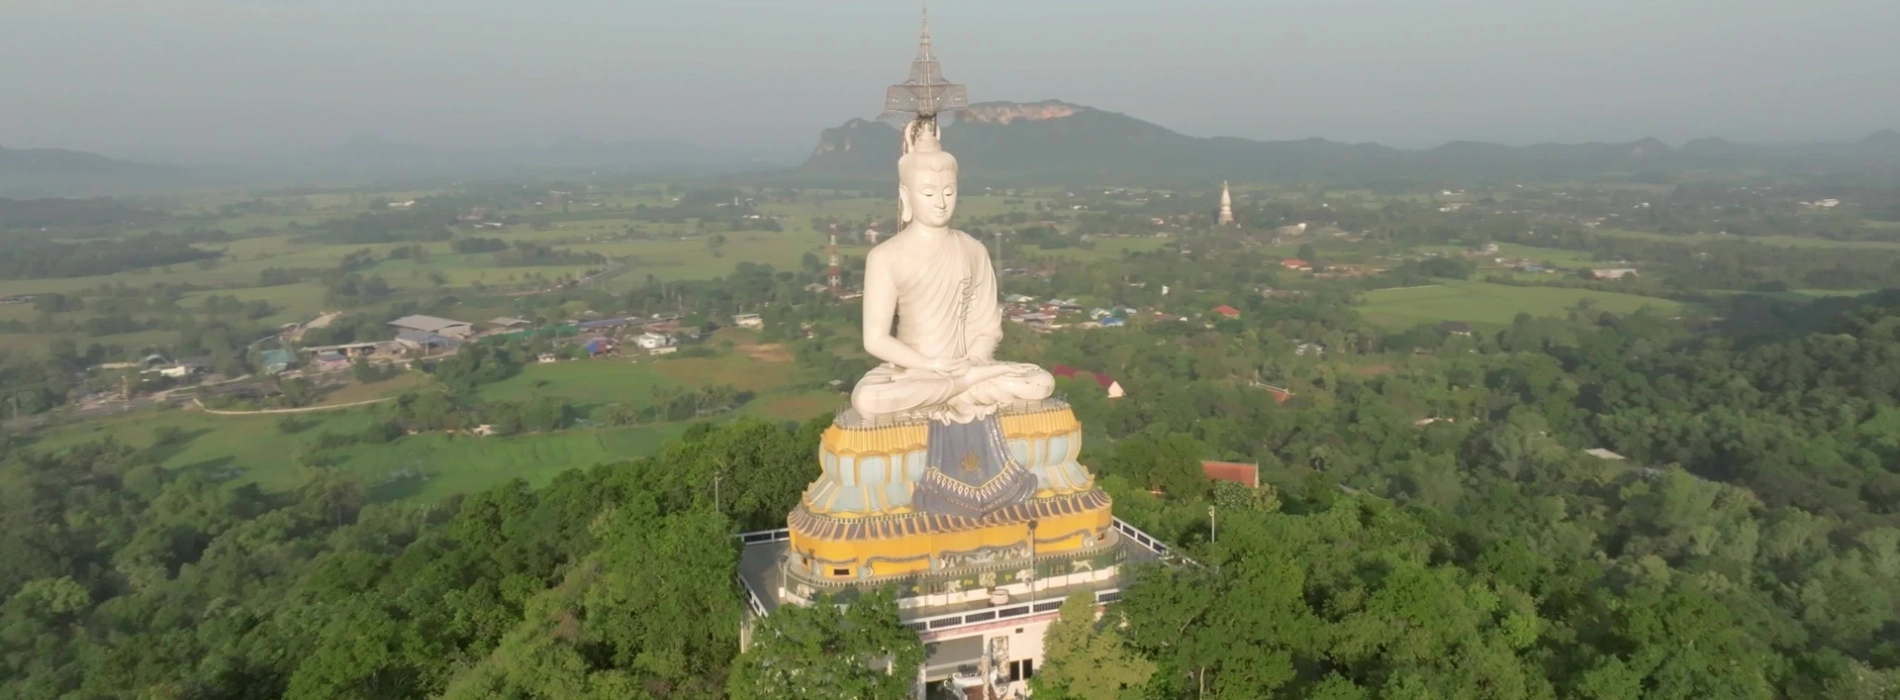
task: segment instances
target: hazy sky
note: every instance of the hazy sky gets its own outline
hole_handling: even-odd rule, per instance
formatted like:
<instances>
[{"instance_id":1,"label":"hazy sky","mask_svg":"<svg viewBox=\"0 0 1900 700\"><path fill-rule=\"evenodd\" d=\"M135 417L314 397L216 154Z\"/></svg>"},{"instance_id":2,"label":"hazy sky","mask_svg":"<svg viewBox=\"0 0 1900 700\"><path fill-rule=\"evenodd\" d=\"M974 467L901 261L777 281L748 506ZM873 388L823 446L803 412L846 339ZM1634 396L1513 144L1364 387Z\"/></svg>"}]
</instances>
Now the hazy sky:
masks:
<instances>
[{"instance_id":1,"label":"hazy sky","mask_svg":"<svg viewBox=\"0 0 1900 700\"><path fill-rule=\"evenodd\" d=\"M819 129L878 111L884 86L903 78L915 44L917 3L895 0L0 0L0 145L95 149L294 150L324 147L359 133L435 145L503 145L573 136L618 140L678 140L786 150L810 147ZM948 74L980 101L1057 98L1137 116L1191 134L1277 139L1320 137L1421 147L1460 137L1513 143L1720 136L1749 141L1845 139L1900 125L1900 0L1330 0L940 0L931 7L938 49Z\"/></svg>"}]
</instances>

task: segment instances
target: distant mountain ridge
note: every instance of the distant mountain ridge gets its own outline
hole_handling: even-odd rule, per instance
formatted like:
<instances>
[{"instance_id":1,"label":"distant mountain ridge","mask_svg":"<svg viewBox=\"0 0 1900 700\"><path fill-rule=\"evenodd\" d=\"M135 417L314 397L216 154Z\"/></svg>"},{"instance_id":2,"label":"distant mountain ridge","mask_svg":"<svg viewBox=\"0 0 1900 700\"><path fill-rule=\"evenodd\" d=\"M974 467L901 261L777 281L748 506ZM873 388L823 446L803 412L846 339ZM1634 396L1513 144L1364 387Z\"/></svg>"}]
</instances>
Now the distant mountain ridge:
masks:
<instances>
[{"instance_id":1,"label":"distant mountain ridge","mask_svg":"<svg viewBox=\"0 0 1900 700\"><path fill-rule=\"evenodd\" d=\"M0 175L20 177L59 177L151 174L166 171L167 167L112 159L95 153L53 148L13 149L0 146Z\"/></svg>"},{"instance_id":2,"label":"distant mountain ridge","mask_svg":"<svg viewBox=\"0 0 1900 700\"><path fill-rule=\"evenodd\" d=\"M655 172L681 170L716 170L754 166L755 158L748 152L664 141L612 142L569 137L544 145L533 144L498 148L444 148L393 142L374 135L360 135L333 146L310 159L313 166L365 171L409 173L452 172L515 169L567 169L584 168L631 172Z\"/></svg>"},{"instance_id":3,"label":"distant mountain ridge","mask_svg":"<svg viewBox=\"0 0 1900 700\"><path fill-rule=\"evenodd\" d=\"M1317 138L1287 141L1259 141L1232 137L1196 138L1123 114L1055 100L1026 103L997 102L976 104L945 130L943 141L969 173L988 180L1051 183L1159 184L1181 180L1242 179L1258 181L1327 178L1434 177L1472 179L1555 177L1618 172L1657 172L1752 163L1836 163L1843 166L1900 170L1900 132L1882 131L1857 144L1819 144L1808 146L1752 146L1715 138L1697 139L1677 148L1651 137L1625 143L1539 144L1517 147L1477 141L1455 141L1417 152L1371 143L1352 144ZM855 119L820 133L818 144L798 173L806 177L840 179L887 178L899 153L896 127L885 123Z\"/></svg>"}]
</instances>

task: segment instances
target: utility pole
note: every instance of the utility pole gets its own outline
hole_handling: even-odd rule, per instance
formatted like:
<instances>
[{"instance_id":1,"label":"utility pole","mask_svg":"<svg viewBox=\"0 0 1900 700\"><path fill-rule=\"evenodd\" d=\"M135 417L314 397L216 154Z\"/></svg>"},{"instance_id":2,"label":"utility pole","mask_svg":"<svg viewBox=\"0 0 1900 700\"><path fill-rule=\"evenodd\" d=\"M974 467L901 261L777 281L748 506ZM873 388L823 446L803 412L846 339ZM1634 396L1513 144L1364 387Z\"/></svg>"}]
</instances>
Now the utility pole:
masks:
<instances>
[{"instance_id":1,"label":"utility pole","mask_svg":"<svg viewBox=\"0 0 1900 700\"><path fill-rule=\"evenodd\" d=\"M999 228L995 234L997 253L996 270L999 272L1004 269L1006 258L1004 257L1003 242L1004 230Z\"/></svg>"},{"instance_id":2,"label":"utility pole","mask_svg":"<svg viewBox=\"0 0 1900 700\"><path fill-rule=\"evenodd\" d=\"M1207 512L1210 519L1210 544L1217 544L1217 529L1216 506L1210 505Z\"/></svg>"},{"instance_id":3,"label":"utility pole","mask_svg":"<svg viewBox=\"0 0 1900 700\"><path fill-rule=\"evenodd\" d=\"M1039 577L1036 567L1036 539L1035 534L1038 524L1037 520L1030 520L1027 525L1029 537L1030 560L1029 565L1030 576L1029 589L1029 600L1035 601L1036 585Z\"/></svg>"}]
</instances>

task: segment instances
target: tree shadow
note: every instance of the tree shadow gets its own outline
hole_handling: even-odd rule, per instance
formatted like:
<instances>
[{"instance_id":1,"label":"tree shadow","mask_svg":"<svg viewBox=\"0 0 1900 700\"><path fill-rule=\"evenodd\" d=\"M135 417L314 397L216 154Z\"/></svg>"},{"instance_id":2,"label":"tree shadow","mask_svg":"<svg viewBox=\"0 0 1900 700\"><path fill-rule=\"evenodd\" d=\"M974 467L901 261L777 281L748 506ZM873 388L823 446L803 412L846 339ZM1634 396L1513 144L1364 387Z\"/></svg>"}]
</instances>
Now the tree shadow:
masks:
<instances>
[{"instance_id":1,"label":"tree shadow","mask_svg":"<svg viewBox=\"0 0 1900 700\"><path fill-rule=\"evenodd\" d=\"M285 434L294 435L299 434L321 424L321 420L310 418L301 418L293 414L280 419L277 423L278 429Z\"/></svg>"},{"instance_id":2,"label":"tree shadow","mask_svg":"<svg viewBox=\"0 0 1900 700\"><path fill-rule=\"evenodd\" d=\"M144 455L155 463L162 464L181 453L197 439L214 431L209 427L195 430L181 432L162 444L154 444L144 450Z\"/></svg>"},{"instance_id":3,"label":"tree shadow","mask_svg":"<svg viewBox=\"0 0 1900 700\"><path fill-rule=\"evenodd\" d=\"M176 473L183 474L197 474L210 481L217 482L229 481L238 478L249 470L243 468L230 466L234 459L231 455L216 458L183 465L172 470Z\"/></svg>"},{"instance_id":4,"label":"tree shadow","mask_svg":"<svg viewBox=\"0 0 1900 700\"><path fill-rule=\"evenodd\" d=\"M1891 310L1900 307L1900 290L1891 288L1858 296L1816 297L1798 294L1747 293L1734 295L1708 304L1721 318L1708 327L1709 332L1731 339L1737 348L1744 350L1809 334L1839 328L1847 317L1868 308Z\"/></svg>"},{"instance_id":5,"label":"tree shadow","mask_svg":"<svg viewBox=\"0 0 1900 700\"><path fill-rule=\"evenodd\" d=\"M367 491L370 501L379 503L398 501L413 497L421 493L427 482L427 477L421 475L387 480L372 486Z\"/></svg>"}]
</instances>

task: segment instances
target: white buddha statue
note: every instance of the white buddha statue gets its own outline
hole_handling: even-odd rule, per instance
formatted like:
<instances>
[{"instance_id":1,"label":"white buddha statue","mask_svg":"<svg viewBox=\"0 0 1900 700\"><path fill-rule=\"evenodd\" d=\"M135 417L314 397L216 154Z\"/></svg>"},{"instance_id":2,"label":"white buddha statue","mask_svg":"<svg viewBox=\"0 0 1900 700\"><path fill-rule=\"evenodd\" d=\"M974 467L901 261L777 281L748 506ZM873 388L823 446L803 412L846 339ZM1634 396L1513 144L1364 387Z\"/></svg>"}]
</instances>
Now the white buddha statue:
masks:
<instances>
[{"instance_id":1,"label":"white buddha statue","mask_svg":"<svg viewBox=\"0 0 1900 700\"><path fill-rule=\"evenodd\" d=\"M1050 397L1054 386L1052 375L1035 365L995 361L992 355L1002 335L996 278L984 244L948 226L956 207L958 162L941 149L932 124L908 130L909 150L899 161L901 215L906 227L869 252L866 262L863 302L863 343L865 351L884 362L861 379L852 392L851 405L864 418L916 412L935 421L962 424L990 416L1004 404Z\"/></svg>"}]
</instances>

